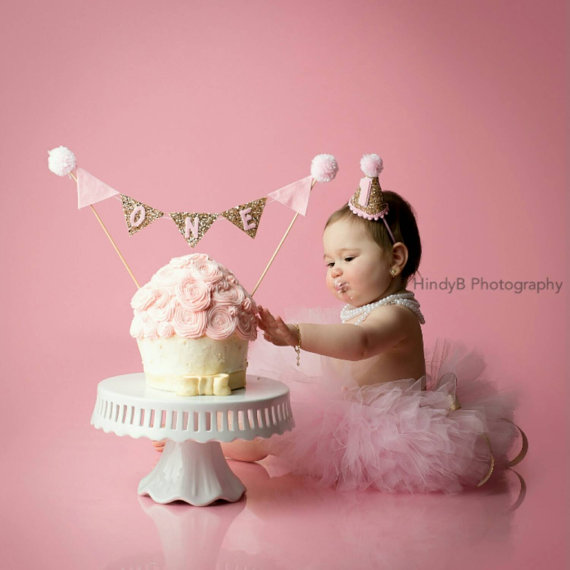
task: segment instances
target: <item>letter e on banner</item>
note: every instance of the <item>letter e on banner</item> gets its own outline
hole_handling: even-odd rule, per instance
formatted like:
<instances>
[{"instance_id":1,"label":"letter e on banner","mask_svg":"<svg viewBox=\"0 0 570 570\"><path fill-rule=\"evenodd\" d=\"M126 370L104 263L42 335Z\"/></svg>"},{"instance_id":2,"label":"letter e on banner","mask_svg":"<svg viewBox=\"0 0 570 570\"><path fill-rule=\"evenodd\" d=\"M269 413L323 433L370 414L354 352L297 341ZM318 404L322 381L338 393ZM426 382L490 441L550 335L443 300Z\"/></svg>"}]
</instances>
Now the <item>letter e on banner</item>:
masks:
<instances>
[{"instance_id":1,"label":"letter e on banner","mask_svg":"<svg viewBox=\"0 0 570 570\"><path fill-rule=\"evenodd\" d=\"M224 217L241 230L248 234L251 238L255 238L260 222L264 207L265 207L266 199L265 197L247 203L239 205L223 212L220 215Z\"/></svg>"},{"instance_id":2,"label":"letter e on banner","mask_svg":"<svg viewBox=\"0 0 570 570\"><path fill-rule=\"evenodd\" d=\"M251 222L253 222L253 218L251 214L251 206L242 210L238 210L241 218L244 231L248 231L256 228L256 224Z\"/></svg>"}]
</instances>

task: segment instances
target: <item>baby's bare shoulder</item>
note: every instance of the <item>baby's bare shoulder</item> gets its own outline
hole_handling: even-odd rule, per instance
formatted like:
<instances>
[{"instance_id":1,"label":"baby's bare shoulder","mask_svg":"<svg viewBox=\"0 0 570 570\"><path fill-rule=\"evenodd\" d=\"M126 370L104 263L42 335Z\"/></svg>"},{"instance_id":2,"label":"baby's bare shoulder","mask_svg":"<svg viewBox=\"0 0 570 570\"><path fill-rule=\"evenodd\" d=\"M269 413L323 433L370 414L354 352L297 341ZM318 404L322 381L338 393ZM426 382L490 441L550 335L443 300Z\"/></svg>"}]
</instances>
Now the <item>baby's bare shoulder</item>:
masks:
<instances>
[{"instance_id":1,"label":"baby's bare shoulder","mask_svg":"<svg viewBox=\"0 0 570 570\"><path fill-rule=\"evenodd\" d=\"M419 322L417 316L409 309L404 306L395 304L383 305L378 307L370 313L369 317L364 321L370 326L388 326L396 328L407 329L418 326Z\"/></svg>"}]
</instances>

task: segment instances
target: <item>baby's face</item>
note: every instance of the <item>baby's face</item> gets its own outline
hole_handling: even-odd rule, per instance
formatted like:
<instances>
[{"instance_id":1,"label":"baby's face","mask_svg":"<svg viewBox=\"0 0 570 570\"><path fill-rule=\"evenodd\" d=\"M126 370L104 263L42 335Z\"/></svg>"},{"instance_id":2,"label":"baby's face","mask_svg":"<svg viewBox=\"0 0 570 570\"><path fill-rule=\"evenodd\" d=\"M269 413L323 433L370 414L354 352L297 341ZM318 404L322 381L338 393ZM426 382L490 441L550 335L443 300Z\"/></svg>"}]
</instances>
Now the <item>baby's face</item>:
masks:
<instances>
[{"instance_id":1,"label":"baby's face","mask_svg":"<svg viewBox=\"0 0 570 570\"><path fill-rule=\"evenodd\" d=\"M353 222L349 219L342 219L328 226L323 234L324 254L324 260L327 267L326 285L338 299L353 306L361 306L372 302L380 298L390 286L392 280L389 271L391 258L373 239L362 224Z\"/></svg>"}]
</instances>

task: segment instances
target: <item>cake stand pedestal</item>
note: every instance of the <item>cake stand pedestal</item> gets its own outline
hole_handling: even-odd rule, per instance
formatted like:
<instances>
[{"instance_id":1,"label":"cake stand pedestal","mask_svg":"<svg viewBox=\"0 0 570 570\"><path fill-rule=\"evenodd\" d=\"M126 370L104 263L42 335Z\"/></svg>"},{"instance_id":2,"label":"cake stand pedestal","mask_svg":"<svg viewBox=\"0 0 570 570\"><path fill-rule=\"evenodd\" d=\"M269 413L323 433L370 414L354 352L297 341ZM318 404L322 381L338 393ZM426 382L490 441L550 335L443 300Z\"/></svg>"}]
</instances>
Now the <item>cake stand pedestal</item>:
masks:
<instances>
[{"instance_id":1,"label":"cake stand pedestal","mask_svg":"<svg viewBox=\"0 0 570 570\"><path fill-rule=\"evenodd\" d=\"M220 442L229 442L237 439L252 440L257 437L266 438L292 429L294 425L287 386L279 381L257 376L247 375L247 387L222 397L211 396L185 397L147 387L143 372L107 378L99 383L96 403L91 422L94 427L120 436L127 435L135 438L146 437L152 440L167 440L162 456L153 470L141 480L138 489L139 495L149 495L155 502L164 503L180 500L196 506L204 506L221 499L232 502L239 500L246 488L230 469L223 455Z\"/></svg>"}]
</instances>

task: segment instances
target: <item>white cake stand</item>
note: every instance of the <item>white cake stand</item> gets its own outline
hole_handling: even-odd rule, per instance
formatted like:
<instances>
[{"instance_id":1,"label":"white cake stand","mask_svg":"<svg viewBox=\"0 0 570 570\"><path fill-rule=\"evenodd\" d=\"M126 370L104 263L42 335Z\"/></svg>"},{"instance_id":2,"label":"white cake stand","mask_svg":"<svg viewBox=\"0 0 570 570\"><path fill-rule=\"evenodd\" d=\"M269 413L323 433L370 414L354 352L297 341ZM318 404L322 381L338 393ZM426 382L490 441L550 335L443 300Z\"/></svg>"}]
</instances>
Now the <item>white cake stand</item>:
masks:
<instances>
[{"instance_id":1,"label":"white cake stand","mask_svg":"<svg viewBox=\"0 0 570 570\"><path fill-rule=\"evenodd\" d=\"M229 442L238 439L251 440L257 437L266 438L292 429L294 425L287 386L279 381L256 376L247 375L247 387L222 397L211 396L185 397L146 387L144 373L135 373L108 378L99 383L96 403L91 422L94 427L120 436L147 437L153 440L167 440L161 459L152 471L140 481L138 491L139 495L149 495L155 502L164 503L180 500L196 506L208 505L220 499L232 502L239 500L246 488L230 469L223 455L220 442Z\"/></svg>"}]
</instances>

